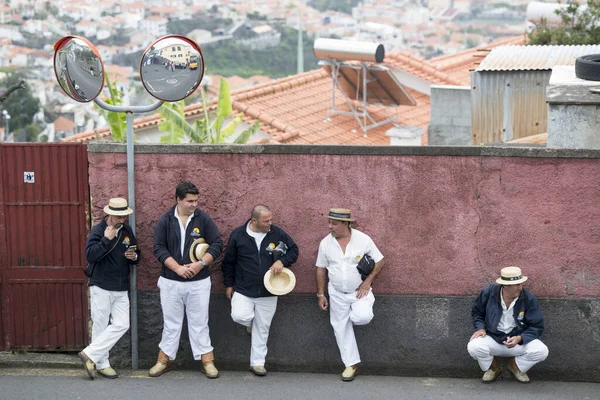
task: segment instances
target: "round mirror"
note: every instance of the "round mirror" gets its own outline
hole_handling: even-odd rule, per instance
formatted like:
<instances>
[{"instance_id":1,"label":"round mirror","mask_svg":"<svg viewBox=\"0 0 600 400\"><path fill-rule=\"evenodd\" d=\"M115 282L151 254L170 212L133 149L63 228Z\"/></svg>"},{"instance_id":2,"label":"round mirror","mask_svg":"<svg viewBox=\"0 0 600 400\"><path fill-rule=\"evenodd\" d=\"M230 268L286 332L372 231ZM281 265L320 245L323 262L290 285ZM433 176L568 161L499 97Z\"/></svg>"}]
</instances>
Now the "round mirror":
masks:
<instances>
[{"instance_id":1,"label":"round mirror","mask_svg":"<svg viewBox=\"0 0 600 400\"><path fill-rule=\"evenodd\" d=\"M197 89L201 82L204 74L204 59L199 45L186 37L175 35L171 35L160 38L147 48L141 59L140 72L141 79L146 90L153 96L161 101L173 102L181 100L189 96Z\"/></svg>"},{"instance_id":2,"label":"round mirror","mask_svg":"<svg viewBox=\"0 0 600 400\"><path fill-rule=\"evenodd\" d=\"M104 67L98 51L87 39L75 36L66 36L59 40L54 47L54 69L57 80L65 93L78 102L89 102L96 98L102 90L104 83Z\"/></svg>"}]
</instances>

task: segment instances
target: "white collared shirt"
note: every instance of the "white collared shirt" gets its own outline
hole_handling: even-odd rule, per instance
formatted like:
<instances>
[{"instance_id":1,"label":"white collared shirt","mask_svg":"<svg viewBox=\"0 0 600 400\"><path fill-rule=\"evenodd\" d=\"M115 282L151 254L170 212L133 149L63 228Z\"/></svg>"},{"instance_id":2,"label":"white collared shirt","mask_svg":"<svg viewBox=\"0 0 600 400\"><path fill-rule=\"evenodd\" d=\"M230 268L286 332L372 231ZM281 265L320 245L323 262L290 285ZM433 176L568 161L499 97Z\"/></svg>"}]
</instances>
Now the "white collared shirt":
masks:
<instances>
[{"instance_id":1,"label":"white collared shirt","mask_svg":"<svg viewBox=\"0 0 600 400\"><path fill-rule=\"evenodd\" d=\"M185 226L183 224L181 220L178 215L177 207L175 207L174 215L177 220L178 220L180 229L180 248L182 260L184 257L184 252L185 238L185 234L187 227L193 218L194 214L190 215Z\"/></svg>"},{"instance_id":2,"label":"white collared shirt","mask_svg":"<svg viewBox=\"0 0 600 400\"><path fill-rule=\"evenodd\" d=\"M511 304L507 307L505 304L501 288L500 292L501 296L502 316L498 324L498 330L504 332L508 334L516 327L516 323L514 319L513 312L514 305L516 304L517 298L514 299Z\"/></svg>"},{"instance_id":3,"label":"white collared shirt","mask_svg":"<svg viewBox=\"0 0 600 400\"><path fill-rule=\"evenodd\" d=\"M316 266L320 268L326 268L328 272L329 281L336 290L345 293L351 293L357 290L362 282L361 276L359 272L356 268L360 259L366 254L370 255L376 263L382 260L383 256L370 237L362 232L355 229L351 229L351 237L344 254L336 238L331 234L327 235L320 243Z\"/></svg>"}]
</instances>

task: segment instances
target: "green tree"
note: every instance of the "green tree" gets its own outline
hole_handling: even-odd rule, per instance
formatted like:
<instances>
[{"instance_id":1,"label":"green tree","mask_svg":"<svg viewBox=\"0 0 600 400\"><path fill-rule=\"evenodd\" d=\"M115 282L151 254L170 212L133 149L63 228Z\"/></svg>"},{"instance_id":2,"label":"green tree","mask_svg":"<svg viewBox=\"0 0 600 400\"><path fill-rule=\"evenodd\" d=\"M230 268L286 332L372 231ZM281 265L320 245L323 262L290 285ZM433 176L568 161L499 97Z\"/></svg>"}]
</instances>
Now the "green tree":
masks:
<instances>
[{"instance_id":1,"label":"green tree","mask_svg":"<svg viewBox=\"0 0 600 400\"><path fill-rule=\"evenodd\" d=\"M216 112L209 114L207 100L201 88L204 117L191 124L186 121L184 113L184 101L163 104L159 110L160 114L165 120L158 125L159 130L167 133L160 138L161 143L167 143L178 144L187 135L191 143L213 144L226 143L235 133L242 120L242 115L238 114L228 122L233 112L230 94L229 84L225 78L221 78L219 95ZM231 143L244 144L259 128L259 121L242 131Z\"/></svg>"},{"instance_id":2,"label":"green tree","mask_svg":"<svg viewBox=\"0 0 600 400\"><path fill-rule=\"evenodd\" d=\"M25 83L24 88L16 90L9 95L7 99L2 102L2 108L8 112L11 117L9 127L11 131L15 132L25 127L33 122L33 118L40 108L40 102L38 98L34 97L28 84ZM19 73L12 73L0 82L0 88L8 88L18 84L20 81L25 79L23 75ZM0 89L0 93L4 91Z\"/></svg>"},{"instance_id":3,"label":"green tree","mask_svg":"<svg viewBox=\"0 0 600 400\"><path fill-rule=\"evenodd\" d=\"M124 142L126 139L126 117L125 113L108 111L100 107L94 103L94 106L99 113L104 117L110 129L112 138L116 142ZM103 101L111 105L119 106L123 104L122 95L117 87L116 82L111 82L107 72L105 72L105 78L106 86L109 90L109 98L105 98Z\"/></svg>"},{"instance_id":4,"label":"green tree","mask_svg":"<svg viewBox=\"0 0 600 400\"><path fill-rule=\"evenodd\" d=\"M600 0L588 0L587 7L583 7L577 2L570 3L565 7L557 10L556 14L561 17L562 23L560 26L550 26L544 21L535 28L529 35L530 45L577 45L596 44L600 43Z\"/></svg>"}]
</instances>

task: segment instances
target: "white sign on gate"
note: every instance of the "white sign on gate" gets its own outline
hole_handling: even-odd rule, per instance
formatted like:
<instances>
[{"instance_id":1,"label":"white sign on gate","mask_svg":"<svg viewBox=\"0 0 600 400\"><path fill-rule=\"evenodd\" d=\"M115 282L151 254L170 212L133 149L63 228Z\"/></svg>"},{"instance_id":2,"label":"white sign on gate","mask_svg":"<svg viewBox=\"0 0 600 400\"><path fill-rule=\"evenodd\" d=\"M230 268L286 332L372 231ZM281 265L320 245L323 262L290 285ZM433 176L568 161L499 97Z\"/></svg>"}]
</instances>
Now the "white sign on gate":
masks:
<instances>
[{"instance_id":1,"label":"white sign on gate","mask_svg":"<svg viewBox=\"0 0 600 400\"><path fill-rule=\"evenodd\" d=\"M24 172L24 183L34 183L35 181L35 177L34 172Z\"/></svg>"}]
</instances>

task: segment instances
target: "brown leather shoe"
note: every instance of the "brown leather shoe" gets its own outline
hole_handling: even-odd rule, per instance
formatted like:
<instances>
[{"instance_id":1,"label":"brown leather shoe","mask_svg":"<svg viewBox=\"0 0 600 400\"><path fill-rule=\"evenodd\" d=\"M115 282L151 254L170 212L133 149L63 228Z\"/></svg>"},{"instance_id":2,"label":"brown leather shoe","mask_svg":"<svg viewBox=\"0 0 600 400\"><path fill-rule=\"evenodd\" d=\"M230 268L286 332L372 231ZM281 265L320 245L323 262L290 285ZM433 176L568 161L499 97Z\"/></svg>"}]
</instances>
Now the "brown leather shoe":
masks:
<instances>
[{"instance_id":1,"label":"brown leather shoe","mask_svg":"<svg viewBox=\"0 0 600 400\"><path fill-rule=\"evenodd\" d=\"M507 368L512 375L514 376L516 380L522 383L530 383L530 379L526 373L521 371L520 370L517 365L514 357L510 357L507 367Z\"/></svg>"},{"instance_id":2,"label":"brown leather shoe","mask_svg":"<svg viewBox=\"0 0 600 400\"><path fill-rule=\"evenodd\" d=\"M96 375L95 365L83 351L82 351L78 353L78 354L82 361L84 369L85 369L90 379L95 379Z\"/></svg>"},{"instance_id":3,"label":"brown leather shoe","mask_svg":"<svg viewBox=\"0 0 600 400\"><path fill-rule=\"evenodd\" d=\"M485 383L490 383L496 380L498 376L500 376L502 372L502 367L500 361L496 358L494 356L492 363L490 367L484 374L482 378L482 382Z\"/></svg>"},{"instance_id":4,"label":"brown leather shoe","mask_svg":"<svg viewBox=\"0 0 600 400\"><path fill-rule=\"evenodd\" d=\"M160 349L158 356L157 362L149 371L149 377L158 377L171 370L175 367L172 362L166 354Z\"/></svg>"},{"instance_id":5,"label":"brown leather shoe","mask_svg":"<svg viewBox=\"0 0 600 400\"><path fill-rule=\"evenodd\" d=\"M201 356L202 367L201 371L210 379L215 379L219 377L219 372L214 364L214 354L212 351Z\"/></svg>"}]
</instances>

